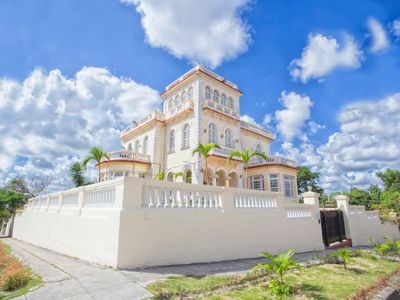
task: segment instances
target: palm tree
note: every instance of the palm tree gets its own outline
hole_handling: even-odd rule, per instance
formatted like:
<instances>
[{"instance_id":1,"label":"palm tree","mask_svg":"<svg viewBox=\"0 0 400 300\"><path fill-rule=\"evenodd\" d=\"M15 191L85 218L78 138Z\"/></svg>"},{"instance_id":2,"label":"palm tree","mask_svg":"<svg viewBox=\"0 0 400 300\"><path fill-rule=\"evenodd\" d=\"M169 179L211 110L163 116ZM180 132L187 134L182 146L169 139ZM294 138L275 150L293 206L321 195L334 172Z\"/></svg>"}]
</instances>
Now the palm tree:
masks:
<instances>
[{"instance_id":1,"label":"palm tree","mask_svg":"<svg viewBox=\"0 0 400 300\"><path fill-rule=\"evenodd\" d=\"M203 156L205 160L205 173L207 180L207 184L209 184L208 168L207 163L207 159L211 150L218 148L220 148L220 146L216 144L212 143L206 144L202 144L200 143L193 151L192 153L193 155L197 153L201 156Z\"/></svg>"},{"instance_id":2,"label":"palm tree","mask_svg":"<svg viewBox=\"0 0 400 300\"><path fill-rule=\"evenodd\" d=\"M82 164L85 168L90 161L95 161L98 166L98 182L100 182L100 163L103 158L105 158L109 159L109 155L100 148L100 147L95 146L90 149L87 157L83 160Z\"/></svg>"},{"instance_id":3,"label":"palm tree","mask_svg":"<svg viewBox=\"0 0 400 300\"><path fill-rule=\"evenodd\" d=\"M69 174L71 179L75 186L76 187L82 186L88 183L84 175L85 168L81 162L73 162L69 167Z\"/></svg>"},{"instance_id":4,"label":"palm tree","mask_svg":"<svg viewBox=\"0 0 400 300\"><path fill-rule=\"evenodd\" d=\"M230 160L234 157L236 157L240 158L243 162L245 166L245 179L244 177L245 182L245 186L247 189L247 180L248 164L252 158L257 156L262 158L262 159L266 160L269 158L263 152L248 150L250 149L246 149L243 151L234 151L230 152L228 159L229 160Z\"/></svg>"},{"instance_id":5,"label":"palm tree","mask_svg":"<svg viewBox=\"0 0 400 300\"><path fill-rule=\"evenodd\" d=\"M165 178L165 172L163 171L161 171L157 173L154 177L154 179L161 181L163 181Z\"/></svg>"}]
</instances>

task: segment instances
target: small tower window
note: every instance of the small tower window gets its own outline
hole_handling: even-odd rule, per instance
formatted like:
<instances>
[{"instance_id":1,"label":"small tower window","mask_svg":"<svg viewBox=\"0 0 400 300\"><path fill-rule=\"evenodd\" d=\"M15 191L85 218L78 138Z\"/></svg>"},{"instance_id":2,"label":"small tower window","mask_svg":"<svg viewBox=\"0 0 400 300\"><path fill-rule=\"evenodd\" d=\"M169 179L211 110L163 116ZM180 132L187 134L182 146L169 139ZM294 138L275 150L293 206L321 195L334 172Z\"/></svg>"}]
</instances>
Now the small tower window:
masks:
<instances>
[{"instance_id":1,"label":"small tower window","mask_svg":"<svg viewBox=\"0 0 400 300\"><path fill-rule=\"evenodd\" d=\"M214 90L213 99L214 101L219 102L219 92L216 90Z\"/></svg>"},{"instance_id":2,"label":"small tower window","mask_svg":"<svg viewBox=\"0 0 400 300\"><path fill-rule=\"evenodd\" d=\"M188 90L187 99L192 100L193 98L193 89L191 86Z\"/></svg>"},{"instance_id":3,"label":"small tower window","mask_svg":"<svg viewBox=\"0 0 400 300\"><path fill-rule=\"evenodd\" d=\"M174 152L175 150L175 130L171 130L169 137L169 152Z\"/></svg>"},{"instance_id":4,"label":"small tower window","mask_svg":"<svg viewBox=\"0 0 400 300\"><path fill-rule=\"evenodd\" d=\"M225 94L221 94L221 103L224 107L225 106L227 105L227 101L226 96Z\"/></svg>"},{"instance_id":5,"label":"small tower window","mask_svg":"<svg viewBox=\"0 0 400 300\"><path fill-rule=\"evenodd\" d=\"M209 130L208 134L209 139L209 143L213 143L216 144L218 143L217 132L217 128L215 124L214 123L210 123L209 126Z\"/></svg>"},{"instance_id":6,"label":"small tower window","mask_svg":"<svg viewBox=\"0 0 400 300\"><path fill-rule=\"evenodd\" d=\"M142 152L143 154L147 154L148 150L148 136L146 135L143 140L143 145Z\"/></svg>"},{"instance_id":7,"label":"small tower window","mask_svg":"<svg viewBox=\"0 0 400 300\"><path fill-rule=\"evenodd\" d=\"M207 100L211 100L211 88L207 86L206 89L206 98Z\"/></svg>"},{"instance_id":8,"label":"small tower window","mask_svg":"<svg viewBox=\"0 0 400 300\"><path fill-rule=\"evenodd\" d=\"M233 138L232 131L231 129L227 128L225 131L225 146L228 148L232 148L230 149L234 148Z\"/></svg>"},{"instance_id":9,"label":"small tower window","mask_svg":"<svg viewBox=\"0 0 400 300\"><path fill-rule=\"evenodd\" d=\"M188 148L189 147L189 143L190 131L189 124L186 123L183 127L182 136L182 149Z\"/></svg>"}]
</instances>

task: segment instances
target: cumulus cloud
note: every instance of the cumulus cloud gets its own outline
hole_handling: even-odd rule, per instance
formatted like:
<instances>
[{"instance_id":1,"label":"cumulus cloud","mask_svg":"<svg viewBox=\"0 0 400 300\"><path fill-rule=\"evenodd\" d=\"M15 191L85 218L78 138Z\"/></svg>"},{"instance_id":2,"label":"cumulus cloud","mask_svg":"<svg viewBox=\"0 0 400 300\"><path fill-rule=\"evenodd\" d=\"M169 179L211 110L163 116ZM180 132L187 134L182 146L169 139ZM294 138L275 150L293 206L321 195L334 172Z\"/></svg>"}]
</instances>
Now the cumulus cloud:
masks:
<instances>
[{"instance_id":1,"label":"cumulus cloud","mask_svg":"<svg viewBox=\"0 0 400 300\"><path fill-rule=\"evenodd\" d=\"M276 111L275 115L275 119L277 123L276 127L279 133L280 133L284 140L290 142L293 138L302 134L302 129L305 122L307 120L310 118L310 110L313 104L311 100L308 96L303 96L293 92L288 93L284 91L281 95L280 101L284 107L284 109Z\"/></svg>"},{"instance_id":2,"label":"cumulus cloud","mask_svg":"<svg viewBox=\"0 0 400 300\"><path fill-rule=\"evenodd\" d=\"M122 3L134 5L141 16L142 26L145 32L147 41L151 46L165 49L178 58L186 58L193 62L200 62L212 68L219 66L223 61L235 58L248 49L250 36L248 27L240 15L241 11L248 6L249 0L235 0L221 1L207 0L199 1L177 0L121 0Z\"/></svg>"},{"instance_id":3,"label":"cumulus cloud","mask_svg":"<svg viewBox=\"0 0 400 300\"><path fill-rule=\"evenodd\" d=\"M258 126L262 126L260 125L256 122L254 118L253 118L248 115L241 115L240 118L240 120L245 122Z\"/></svg>"},{"instance_id":4,"label":"cumulus cloud","mask_svg":"<svg viewBox=\"0 0 400 300\"><path fill-rule=\"evenodd\" d=\"M375 173L388 168L397 168L400 164L400 92L378 101L365 101L351 104L343 108L339 115L340 130L332 134L326 143L321 145L316 148L309 143L302 143L299 151L290 143L286 143L282 147L287 155L295 159L301 164L307 165L321 172L323 187L329 191L348 190L352 185L364 188L373 183L380 183Z\"/></svg>"},{"instance_id":5,"label":"cumulus cloud","mask_svg":"<svg viewBox=\"0 0 400 300\"><path fill-rule=\"evenodd\" d=\"M2 141L0 145L0 183L14 176L30 176L38 174L52 175L58 178L56 185L61 186L69 185L67 173L68 165L73 161L85 155L91 146L98 145L107 150L120 149L119 130L132 120L141 118L159 105L160 101L158 92L144 85L139 84L128 78L119 78L110 73L107 69L90 67L85 67L75 74L74 78L68 78L56 69L47 73L39 69L35 70L22 82L4 78L0 80L0 134Z\"/></svg>"},{"instance_id":6,"label":"cumulus cloud","mask_svg":"<svg viewBox=\"0 0 400 300\"><path fill-rule=\"evenodd\" d=\"M370 50L373 52L380 52L388 48L390 43L385 30L380 22L376 19L372 17L370 17L367 22L367 26L370 32L372 40L372 42Z\"/></svg>"},{"instance_id":7,"label":"cumulus cloud","mask_svg":"<svg viewBox=\"0 0 400 300\"><path fill-rule=\"evenodd\" d=\"M398 18L392 22L391 26L391 30L394 35L399 38L400 36L400 18Z\"/></svg>"},{"instance_id":8,"label":"cumulus cloud","mask_svg":"<svg viewBox=\"0 0 400 300\"><path fill-rule=\"evenodd\" d=\"M310 34L308 37L308 45L303 50L301 57L292 61L289 68L290 74L294 79L299 80L305 83L310 79L317 79L323 77L335 69L340 68L348 68L355 69L361 66L362 52L357 44L351 36L347 35L345 36L343 45L340 45L336 39L332 37L327 37L321 34L314 35Z\"/></svg>"}]
</instances>

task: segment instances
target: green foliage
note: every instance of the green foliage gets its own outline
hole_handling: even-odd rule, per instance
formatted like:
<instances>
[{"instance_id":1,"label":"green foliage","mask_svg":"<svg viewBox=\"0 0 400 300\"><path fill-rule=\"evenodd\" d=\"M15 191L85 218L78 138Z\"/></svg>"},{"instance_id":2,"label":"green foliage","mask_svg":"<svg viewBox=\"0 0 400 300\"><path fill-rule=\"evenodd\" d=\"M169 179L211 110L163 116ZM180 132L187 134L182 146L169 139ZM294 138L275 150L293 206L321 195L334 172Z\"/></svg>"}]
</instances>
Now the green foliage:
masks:
<instances>
[{"instance_id":1,"label":"green foliage","mask_svg":"<svg viewBox=\"0 0 400 300\"><path fill-rule=\"evenodd\" d=\"M288 251L281 253L277 255L273 255L267 252L263 252L261 255L267 259L267 263L263 264L257 264L252 270L252 272L257 272L261 271L266 272L272 272L277 278L277 279L270 281L269 287L270 291L279 297L285 296L290 293L290 288L285 280L285 274L292 269L300 269L300 266L293 260L294 252L293 250L288 250Z\"/></svg>"},{"instance_id":2,"label":"green foliage","mask_svg":"<svg viewBox=\"0 0 400 300\"><path fill-rule=\"evenodd\" d=\"M184 173L182 172L173 172L172 175L175 182L178 177L182 177L182 178L184 177Z\"/></svg>"},{"instance_id":3,"label":"green foliage","mask_svg":"<svg viewBox=\"0 0 400 300\"><path fill-rule=\"evenodd\" d=\"M105 158L109 159L109 155L100 148L100 147L95 146L90 149L88 154L84 160L83 159L82 164L86 169L87 164L92 161L94 161L97 163L95 164L100 164L101 160L104 158ZM98 165L98 181L100 181L100 165Z\"/></svg>"},{"instance_id":4,"label":"green foliage","mask_svg":"<svg viewBox=\"0 0 400 300\"><path fill-rule=\"evenodd\" d=\"M342 248L338 250L331 254L332 256L336 256L339 260L340 258L341 263L343 263L344 267L344 269L347 269L347 264L352 254L352 251L348 248Z\"/></svg>"},{"instance_id":5,"label":"green foliage","mask_svg":"<svg viewBox=\"0 0 400 300\"><path fill-rule=\"evenodd\" d=\"M81 162L73 162L69 167L69 174L72 182L74 183L75 187L83 186L83 185L87 184L87 181L84 175L85 167Z\"/></svg>"},{"instance_id":6,"label":"green foliage","mask_svg":"<svg viewBox=\"0 0 400 300\"><path fill-rule=\"evenodd\" d=\"M382 256L400 256L400 241L395 241L391 239L386 237L384 242L375 244L373 248L376 253Z\"/></svg>"},{"instance_id":7,"label":"green foliage","mask_svg":"<svg viewBox=\"0 0 400 300\"><path fill-rule=\"evenodd\" d=\"M210 184L209 180L208 167L208 158L209 154L213 149L220 148L220 146L216 144L212 143L206 144L202 144L200 143L193 151L192 153L193 155L198 154L203 157L204 157L205 163L205 167L204 171L207 179L207 184Z\"/></svg>"},{"instance_id":8,"label":"green foliage","mask_svg":"<svg viewBox=\"0 0 400 300\"><path fill-rule=\"evenodd\" d=\"M318 187L320 173L318 172L312 172L308 167L304 166L299 166L297 172L297 183L299 195L307 191L309 186L312 187L312 190L318 193L323 194L324 190L319 186Z\"/></svg>"},{"instance_id":9,"label":"green foliage","mask_svg":"<svg viewBox=\"0 0 400 300\"><path fill-rule=\"evenodd\" d=\"M370 209L372 205L372 202L371 197L368 191L366 191L353 187L350 191L345 193L350 199L349 203L353 205L361 205L366 206L367 209Z\"/></svg>"},{"instance_id":10,"label":"green foliage","mask_svg":"<svg viewBox=\"0 0 400 300\"><path fill-rule=\"evenodd\" d=\"M25 204L26 200L26 198L22 193L11 190L5 188L1 188L0 191L0 214L4 217L8 217L14 214L17 209Z\"/></svg>"},{"instance_id":11,"label":"green foliage","mask_svg":"<svg viewBox=\"0 0 400 300\"><path fill-rule=\"evenodd\" d=\"M388 169L383 172L379 172L376 174L383 182L385 191L395 191L400 192L400 170L399 170Z\"/></svg>"},{"instance_id":12,"label":"green foliage","mask_svg":"<svg viewBox=\"0 0 400 300\"><path fill-rule=\"evenodd\" d=\"M165 180L165 178L166 176L164 171L161 171L157 173L154 177L154 179L161 181Z\"/></svg>"}]
</instances>

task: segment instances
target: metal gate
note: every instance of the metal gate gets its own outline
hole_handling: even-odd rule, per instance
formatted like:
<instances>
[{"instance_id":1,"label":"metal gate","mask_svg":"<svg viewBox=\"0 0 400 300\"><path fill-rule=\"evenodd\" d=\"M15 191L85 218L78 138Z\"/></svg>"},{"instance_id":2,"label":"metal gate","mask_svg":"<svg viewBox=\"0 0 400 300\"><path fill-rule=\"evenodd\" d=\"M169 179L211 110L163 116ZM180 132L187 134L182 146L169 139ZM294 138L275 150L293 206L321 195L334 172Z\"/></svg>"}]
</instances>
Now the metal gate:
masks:
<instances>
[{"instance_id":1,"label":"metal gate","mask_svg":"<svg viewBox=\"0 0 400 300\"><path fill-rule=\"evenodd\" d=\"M338 209L331 209L327 210L322 210L320 211L323 240L325 245L328 246L333 242L342 241L346 238L345 233L345 229L343 216L343 212Z\"/></svg>"}]
</instances>

